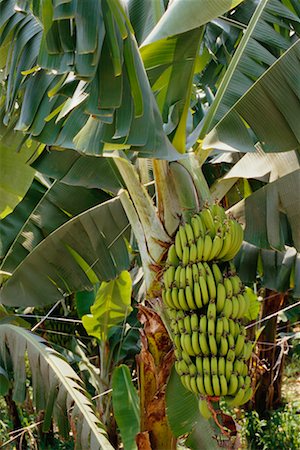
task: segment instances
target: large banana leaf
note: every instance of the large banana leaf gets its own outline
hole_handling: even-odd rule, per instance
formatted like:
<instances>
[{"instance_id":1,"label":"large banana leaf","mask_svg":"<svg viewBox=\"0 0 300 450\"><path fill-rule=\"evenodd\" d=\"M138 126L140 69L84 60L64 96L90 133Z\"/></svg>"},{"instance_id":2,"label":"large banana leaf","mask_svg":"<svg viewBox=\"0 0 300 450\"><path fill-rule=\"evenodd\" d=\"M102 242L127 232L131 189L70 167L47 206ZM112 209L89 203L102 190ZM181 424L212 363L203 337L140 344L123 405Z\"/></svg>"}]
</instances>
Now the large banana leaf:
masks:
<instances>
[{"instance_id":1,"label":"large banana leaf","mask_svg":"<svg viewBox=\"0 0 300 450\"><path fill-rule=\"evenodd\" d=\"M36 170L51 178L54 178L65 184L90 188L104 189L115 194L124 186L122 178L118 171L113 158L100 157L95 157L86 155L82 155L76 151L67 149L63 150L54 148L50 150L46 150L36 159L32 165Z\"/></svg>"},{"instance_id":2,"label":"large banana leaf","mask_svg":"<svg viewBox=\"0 0 300 450\"><path fill-rule=\"evenodd\" d=\"M235 264L241 278L246 283L253 283L257 281L257 273L259 273L264 287L280 292L286 292L292 289L291 293L294 298L300 298L300 274L299 267L300 255L295 248L287 246L281 252L270 249L262 249L246 242L244 242L240 251L235 260Z\"/></svg>"},{"instance_id":3,"label":"large banana leaf","mask_svg":"<svg viewBox=\"0 0 300 450\"><path fill-rule=\"evenodd\" d=\"M14 8L15 1L0 0L2 15L0 25L0 40L9 49L6 60L6 71L9 75L5 97L6 105L5 123L8 123L12 113L16 113L14 107L17 96L19 104L19 120L15 129L28 132L36 139L49 145L54 144L71 148L75 147L89 154L102 154L105 143L111 143L116 148L119 144L124 148L132 147L143 152L142 156L152 157L175 158L177 154L163 132L162 121L150 87L130 25L120 2L109 0L91 0L87 9L82 2L71 2L53 5L50 0L43 2L41 17L37 18L28 9Z\"/></svg>"},{"instance_id":4,"label":"large banana leaf","mask_svg":"<svg viewBox=\"0 0 300 450\"><path fill-rule=\"evenodd\" d=\"M156 26L143 43L143 45L147 45L153 42L178 34L184 33L199 27L223 14L238 5L243 0L189 0L187 7L186 0L173 0L166 12Z\"/></svg>"},{"instance_id":5,"label":"large banana leaf","mask_svg":"<svg viewBox=\"0 0 300 450\"><path fill-rule=\"evenodd\" d=\"M300 105L299 101L300 93L299 75L300 67L300 40L297 40L254 84L234 105L205 138L203 144L203 148L209 148L213 147L225 150L239 150L244 152L254 150L254 141L259 141L264 151L269 152L277 152L298 149L300 144L300 133L299 129L300 115ZM255 134L254 140L250 134L248 126Z\"/></svg>"},{"instance_id":6,"label":"large banana leaf","mask_svg":"<svg viewBox=\"0 0 300 450\"><path fill-rule=\"evenodd\" d=\"M265 186L254 193L234 206L230 210L236 217L241 218L246 225L245 232L245 240L250 243L261 248L283 250L286 238L286 224L285 215L286 215L291 231L292 244L299 252L300 248L300 230L299 226L300 208L299 198L300 180L300 168Z\"/></svg>"},{"instance_id":7,"label":"large banana leaf","mask_svg":"<svg viewBox=\"0 0 300 450\"><path fill-rule=\"evenodd\" d=\"M49 346L45 340L25 329L8 323L2 322L0 326L0 359L6 371L10 374L13 386L13 397L16 402L24 402L26 394L26 360L23 355L27 355L32 377L33 399L37 411L45 411L43 426L43 431L49 431L52 419L57 423L61 435L66 438L72 426L76 448L90 448L94 450L112 450L113 446L109 442L103 425L96 415L94 407L85 390L82 381L62 356Z\"/></svg>"},{"instance_id":8,"label":"large banana leaf","mask_svg":"<svg viewBox=\"0 0 300 450\"><path fill-rule=\"evenodd\" d=\"M8 272L12 272L35 247L60 226L79 214L109 199L111 197L104 192L96 189L89 189L79 186L72 186L63 184L59 182L54 182L40 199L33 210L26 210L27 216L21 227L18 221L19 209L13 212L4 224L14 225L14 227L9 229L11 240L5 240L9 235L1 236L2 245L5 252L4 258L1 264L1 268ZM29 192L34 194L33 189ZM23 199L25 204L27 199Z\"/></svg>"},{"instance_id":9,"label":"large banana leaf","mask_svg":"<svg viewBox=\"0 0 300 450\"><path fill-rule=\"evenodd\" d=\"M112 377L112 398L115 417L123 439L124 450L136 450L137 448L135 438L140 429L140 416L139 399L137 391L135 388L131 379L131 375L129 369L126 365L121 365L115 368Z\"/></svg>"},{"instance_id":10,"label":"large banana leaf","mask_svg":"<svg viewBox=\"0 0 300 450\"><path fill-rule=\"evenodd\" d=\"M6 254L13 241L24 225L30 215L45 193L46 187L36 180L34 180L22 201L16 207L13 212L0 221L0 260L2 261Z\"/></svg>"},{"instance_id":11,"label":"large banana leaf","mask_svg":"<svg viewBox=\"0 0 300 450\"><path fill-rule=\"evenodd\" d=\"M248 178L259 179L264 181L271 182L296 170L299 168L299 159L296 151L276 153L265 153L258 147L255 152L245 154L232 168L224 177L217 180L211 188L212 197L220 201L232 187L236 183L239 178ZM223 159L224 154L216 159L216 162L221 162L221 158Z\"/></svg>"},{"instance_id":12,"label":"large banana leaf","mask_svg":"<svg viewBox=\"0 0 300 450\"><path fill-rule=\"evenodd\" d=\"M128 0L127 3L128 13L135 35L138 44L142 43L150 33L165 11L165 6L163 0L149 0L145 1L137 0Z\"/></svg>"},{"instance_id":13,"label":"large banana leaf","mask_svg":"<svg viewBox=\"0 0 300 450\"><path fill-rule=\"evenodd\" d=\"M22 306L46 305L62 299L64 295L76 291L91 290L96 278L101 281L113 279L123 270L128 269L129 261L127 247L123 237L129 238L129 224L125 213L118 198L116 198L96 206L78 215L67 222L54 231L37 245L17 266L8 280L0 290L0 302L7 305ZM26 238L30 241L30 236Z\"/></svg>"},{"instance_id":14,"label":"large banana leaf","mask_svg":"<svg viewBox=\"0 0 300 450\"><path fill-rule=\"evenodd\" d=\"M253 84L276 60L279 52L287 50L292 45L292 41L287 34L288 26L286 21L300 22L298 17L278 0L264 0L259 3L245 31L243 36L219 86L214 100L205 118L200 134L200 138L204 138L207 133L228 111L237 101ZM239 8L235 15L235 20L239 19ZM283 35L281 27L285 27L285 32Z\"/></svg>"}]
</instances>

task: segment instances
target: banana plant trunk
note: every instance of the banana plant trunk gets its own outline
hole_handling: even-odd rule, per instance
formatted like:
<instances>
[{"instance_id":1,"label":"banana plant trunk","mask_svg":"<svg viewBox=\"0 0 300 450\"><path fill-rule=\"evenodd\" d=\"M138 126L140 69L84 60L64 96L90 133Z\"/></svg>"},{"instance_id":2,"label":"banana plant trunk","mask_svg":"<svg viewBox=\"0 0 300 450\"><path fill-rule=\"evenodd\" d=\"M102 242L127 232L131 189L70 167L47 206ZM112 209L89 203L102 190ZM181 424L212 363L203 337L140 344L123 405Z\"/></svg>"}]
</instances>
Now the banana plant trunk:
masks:
<instances>
[{"instance_id":1,"label":"banana plant trunk","mask_svg":"<svg viewBox=\"0 0 300 450\"><path fill-rule=\"evenodd\" d=\"M257 355L261 371L256 371L257 376L256 381L255 408L261 417L265 416L267 412L275 408L281 403L281 390L284 356L277 344L277 314L262 324L266 326L265 327L259 338L257 346ZM286 294L266 289L261 315L261 319L276 313L284 306L286 299Z\"/></svg>"},{"instance_id":2,"label":"banana plant trunk","mask_svg":"<svg viewBox=\"0 0 300 450\"><path fill-rule=\"evenodd\" d=\"M136 439L137 445L139 450L176 450L176 439L173 435L168 423L166 412L166 401L165 397L166 387L174 360L174 355L173 346L166 329L158 313L152 308L140 305L139 310L139 320L145 326L141 331L141 351L137 358L137 362L139 386L140 400L141 422L141 430Z\"/></svg>"}]
</instances>

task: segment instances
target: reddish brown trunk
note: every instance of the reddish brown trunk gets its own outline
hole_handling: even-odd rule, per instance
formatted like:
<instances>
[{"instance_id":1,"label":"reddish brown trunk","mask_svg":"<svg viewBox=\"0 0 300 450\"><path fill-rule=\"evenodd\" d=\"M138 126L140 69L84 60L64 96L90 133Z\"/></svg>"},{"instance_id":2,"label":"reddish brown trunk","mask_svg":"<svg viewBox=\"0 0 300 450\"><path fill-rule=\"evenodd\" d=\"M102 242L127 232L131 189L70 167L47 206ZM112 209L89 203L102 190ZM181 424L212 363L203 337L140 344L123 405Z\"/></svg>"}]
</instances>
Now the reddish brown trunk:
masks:
<instances>
[{"instance_id":1,"label":"reddish brown trunk","mask_svg":"<svg viewBox=\"0 0 300 450\"><path fill-rule=\"evenodd\" d=\"M137 358L141 412L141 430L136 439L139 450L172 450L176 448L176 440L173 436L168 423L166 415L165 392L167 383L174 360L173 345L163 324L158 314L151 309L140 305L139 319L145 328L141 331L141 351Z\"/></svg>"},{"instance_id":2,"label":"reddish brown trunk","mask_svg":"<svg viewBox=\"0 0 300 450\"><path fill-rule=\"evenodd\" d=\"M274 317L262 323L265 327L259 338L257 348L258 361L256 369L256 384L257 388L255 396L255 408L262 417L266 412L272 409L281 402L281 386L283 362L283 357L280 361L280 349L276 347L277 327L277 314ZM279 311L283 307L285 300L285 294L275 292L267 289L262 309L261 319Z\"/></svg>"}]
</instances>

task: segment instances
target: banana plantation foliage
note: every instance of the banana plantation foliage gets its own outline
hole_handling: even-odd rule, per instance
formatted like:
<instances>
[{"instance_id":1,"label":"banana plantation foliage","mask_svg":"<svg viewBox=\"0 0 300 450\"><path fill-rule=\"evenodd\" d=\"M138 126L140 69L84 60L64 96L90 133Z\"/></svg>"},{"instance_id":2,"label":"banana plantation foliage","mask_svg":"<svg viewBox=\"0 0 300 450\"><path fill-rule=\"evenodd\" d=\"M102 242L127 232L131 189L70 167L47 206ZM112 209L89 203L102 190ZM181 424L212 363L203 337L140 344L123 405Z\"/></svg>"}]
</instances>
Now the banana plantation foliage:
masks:
<instances>
[{"instance_id":1,"label":"banana plantation foliage","mask_svg":"<svg viewBox=\"0 0 300 450\"><path fill-rule=\"evenodd\" d=\"M240 443L240 421L244 410L263 415L281 402L282 359L277 330L278 316L291 326L285 340L298 336L292 329L300 314L300 197L300 149L300 0L0 0L0 394L0 405L7 428L0 428L0 446L12 445L21 448L43 448L176 450L177 444L191 450L239 447Z\"/></svg>"}]
</instances>

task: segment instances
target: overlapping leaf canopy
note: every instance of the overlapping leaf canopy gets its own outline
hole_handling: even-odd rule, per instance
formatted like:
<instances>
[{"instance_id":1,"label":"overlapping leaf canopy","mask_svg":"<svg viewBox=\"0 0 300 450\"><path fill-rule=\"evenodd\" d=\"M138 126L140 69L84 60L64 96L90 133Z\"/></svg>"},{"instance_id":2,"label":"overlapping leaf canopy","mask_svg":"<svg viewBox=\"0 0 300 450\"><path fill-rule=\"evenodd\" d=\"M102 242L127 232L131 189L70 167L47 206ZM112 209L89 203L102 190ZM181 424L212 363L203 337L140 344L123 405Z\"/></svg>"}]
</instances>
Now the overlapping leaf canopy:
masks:
<instances>
[{"instance_id":1,"label":"overlapping leaf canopy","mask_svg":"<svg viewBox=\"0 0 300 450\"><path fill-rule=\"evenodd\" d=\"M17 113L18 119L15 129L28 133L36 139L49 145L55 145L68 148L76 148L87 154L102 155L105 144L113 144L113 148L122 147L136 149L144 156L174 158L176 154L163 131L161 118L148 81L132 31L131 26L120 2L113 0L90 0L88 9L85 2L70 1L60 2L44 1L37 17L27 8L15 8L15 0L1 0L0 43L4 46L1 61L8 79L5 95L5 124ZM16 100L20 105L20 111L16 112L15 107Z\"/></svg>"}]
</instances>

